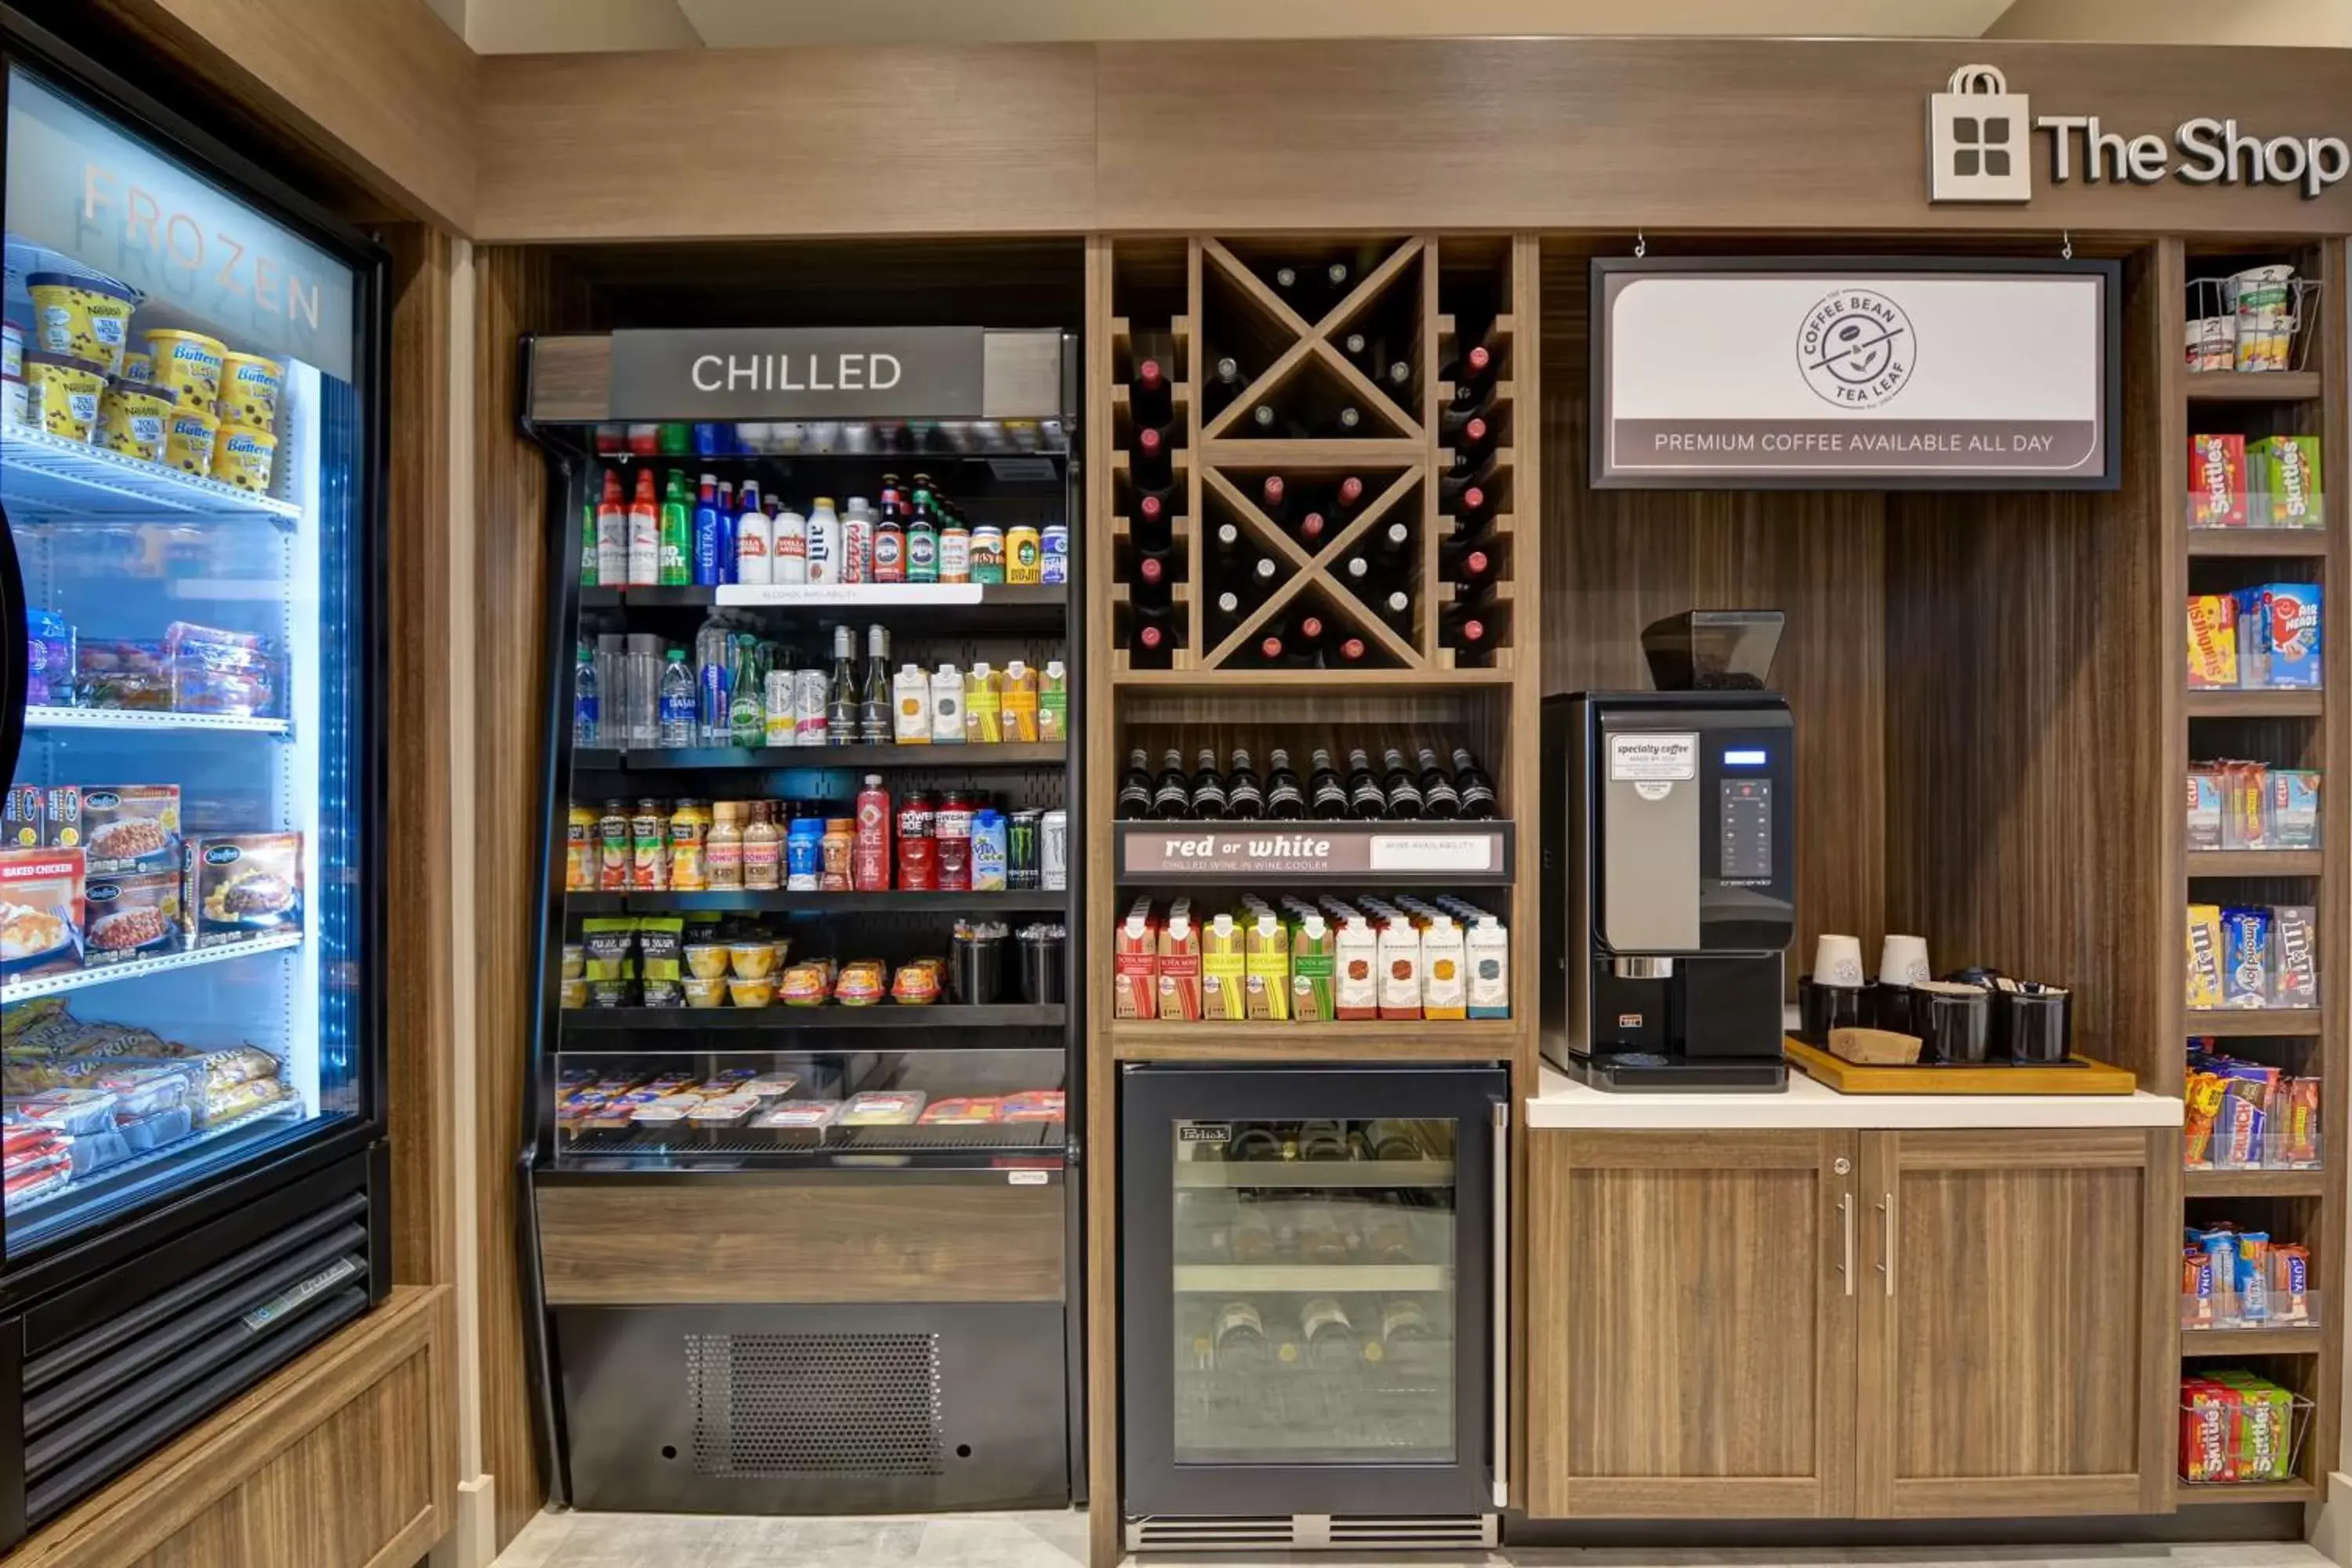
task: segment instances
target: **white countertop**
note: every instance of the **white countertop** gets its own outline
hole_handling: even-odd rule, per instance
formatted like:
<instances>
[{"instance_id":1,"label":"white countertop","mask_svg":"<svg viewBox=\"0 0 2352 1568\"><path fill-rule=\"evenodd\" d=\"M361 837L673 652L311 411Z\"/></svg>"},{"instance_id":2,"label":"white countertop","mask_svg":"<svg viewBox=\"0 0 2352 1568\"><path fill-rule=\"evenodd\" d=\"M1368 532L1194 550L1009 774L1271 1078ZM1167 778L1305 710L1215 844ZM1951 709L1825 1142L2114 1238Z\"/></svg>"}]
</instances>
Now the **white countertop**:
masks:
<instances>
[{"instance_id":1,"label":"white countertop","mask_svg":"<svg viewBox=\"0 0 2352 1568\"><path fill-rule=\"evenodd\" d=\"M1547 1063L1542 1069L1542 1091L1527 1101L1528 1123L1531 1128L1621 1131L1737 1130L1964 1130L2179 1127L2183 1121L2181 1100L2137 1091L2129 1095L1845 1095L1790 1068L1786 1092L1622 1092L1596 1089L1574 1081Z\"/></svg>"}]
</instances>

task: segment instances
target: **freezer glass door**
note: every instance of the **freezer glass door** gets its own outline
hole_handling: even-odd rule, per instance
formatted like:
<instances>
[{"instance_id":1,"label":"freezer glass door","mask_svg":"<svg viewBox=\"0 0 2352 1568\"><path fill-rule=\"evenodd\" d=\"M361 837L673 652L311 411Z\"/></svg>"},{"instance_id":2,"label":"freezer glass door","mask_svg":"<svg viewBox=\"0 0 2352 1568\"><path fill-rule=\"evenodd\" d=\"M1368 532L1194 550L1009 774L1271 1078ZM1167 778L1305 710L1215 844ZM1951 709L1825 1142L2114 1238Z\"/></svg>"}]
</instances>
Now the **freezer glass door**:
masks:
<instances>
[{"instance_id":1,"label":"freezer glass door","mask_svg":"<svg viewBox=\"0 0 2352 1568\"><path fill-rule=\"evenodd\" d=\"M52 82L14 67L7 79L5 254L6 377L0 381L0 500L8 546L0 578L21 663L4 658L13 765L0 855L0 1030L8 1254L87 1233L369 1112L362 1059L367 687L365 419L359 392L366 274Z\"/></svg>"},{"instance_id":2,"label":"freezer glass door","mask_svg":"<svg viewBox=\"0 0 2352 1568\"><path fill-rule=\"evenodd\" d=\"M1455 1123L1451 1120L1335 1119L1290 1122L1177 1121L1173 1125L1174 1456L1177 1464L1358 1465L1371 1462L1452 1463L1457 1457Z\"/></svg>"}]
</instances>

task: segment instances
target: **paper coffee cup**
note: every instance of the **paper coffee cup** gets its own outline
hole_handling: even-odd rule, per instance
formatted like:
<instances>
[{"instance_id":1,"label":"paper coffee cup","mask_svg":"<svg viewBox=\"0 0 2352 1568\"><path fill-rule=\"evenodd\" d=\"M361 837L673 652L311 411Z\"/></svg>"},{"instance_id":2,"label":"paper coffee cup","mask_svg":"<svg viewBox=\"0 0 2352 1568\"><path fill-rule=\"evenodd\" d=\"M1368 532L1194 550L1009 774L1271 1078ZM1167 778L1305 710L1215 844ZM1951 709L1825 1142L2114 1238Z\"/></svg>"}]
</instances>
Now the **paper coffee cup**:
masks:
<instances>
[{"instance_id":1,"label":"paper coffee cup","mask_svg":"<svg viewBox=\"0 0 2352 1568\"><path fill-rule=\"evenodd\" d=\"M1815 984L1852 987L1862 986L1865 977L1858 938L1851 935L1823 934L1817 939L1816 953L1811 973Z\"/></svg>"},{"instance_id":2,"label":"paper coffee cup","mask_svg":"<svg viewBox=\"0 0 2352 1568\"><path fill-rule=\"evenodd\" d=\"M1890 934L1885 938L1878 974L1879 984L1896 986L1914 986L1929 979L1931 973L1925 938L1914 935Z\"/></svg>"}]
</instances>

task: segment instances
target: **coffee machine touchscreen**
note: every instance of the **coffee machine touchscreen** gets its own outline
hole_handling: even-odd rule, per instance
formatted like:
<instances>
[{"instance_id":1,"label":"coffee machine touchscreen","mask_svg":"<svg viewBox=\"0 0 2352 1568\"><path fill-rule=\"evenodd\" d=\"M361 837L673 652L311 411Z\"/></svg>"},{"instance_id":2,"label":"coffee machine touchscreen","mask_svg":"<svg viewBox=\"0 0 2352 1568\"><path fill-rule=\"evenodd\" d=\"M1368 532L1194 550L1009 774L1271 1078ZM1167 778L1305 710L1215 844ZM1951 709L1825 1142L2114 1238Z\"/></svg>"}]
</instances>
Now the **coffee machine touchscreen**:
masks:
<instances>
[{"instance_id":1,"label":"coffee machine touchscreen","mask_svg":"<svg viewBox=\"0 0 2352 1568\"><path fill-rule=\"evenodd\" d=\"M1719 782L1720 879L1726 882L1769 882L1772 876L1772 786L1770 779L1727 777ZM1753 755L1761 765L1764 752L1727 752L1726 764L1730 765L1734 758Z\"/></svg>"}]
</instances>

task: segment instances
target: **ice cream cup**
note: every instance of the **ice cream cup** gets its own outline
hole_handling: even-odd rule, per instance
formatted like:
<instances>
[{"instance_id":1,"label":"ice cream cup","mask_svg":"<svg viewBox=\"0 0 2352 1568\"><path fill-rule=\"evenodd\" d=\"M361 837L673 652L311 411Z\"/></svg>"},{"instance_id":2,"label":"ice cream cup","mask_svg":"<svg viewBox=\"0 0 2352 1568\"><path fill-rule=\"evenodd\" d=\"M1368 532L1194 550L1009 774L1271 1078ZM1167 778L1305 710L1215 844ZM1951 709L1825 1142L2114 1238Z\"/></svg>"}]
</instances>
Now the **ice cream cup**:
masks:
<instances>
[{"instance_id":1,"label":"ice cream cup","mask_svg":"<svg viewBox=\"0 0 2352 1568\"><path fill-rule=\"evenodd\" d=\"M223 361L227 351L219 340L178 329L152 329L142 335L152 358L152 381L181 405L215 414Z\"/></svg>"},{"instance_id":2,"label":"ice cream cup","mask_svg":"<svg viewBox=\"0 0 2352 1568\"><path fill-rule=\"evenodd\" d=\"M167 426L174 406L169 398L146 384L119 378L103 394L100 405L100 441L109 449L150 462L163 461Z\"/></svg>"},{"instance_id":3,"label":"ice cream cup","mask_svg":"<svg viewBox=\"0 0 2352 1568\"><path fill-rule=\"evenodd\" d=\"M129 336L129 321L142 295L125 284L94 275L43 272L31 274L26 282L35 310L35 343L42 351L96 363L110 376L119 372Z\"/></svg>"},{"instance_id":4,"label":"ice cream cup","mask_svg":"<svg viewBox=\"0 0 2352 1568\"><path fill-rule=\"evenodd\" d=\"M166 422L164 458L166 465L173 469L206 477L212 472L213 453L218 432L218 421L207 409L183 403L173 408Z\"/></svg>"},{"instance_id":5,"label":"ice cream cup","mask_svg":"<svg viewBox=\"0 0 2352 1568\"><path fill-rule=\"evenodd\" d=\"M283 384L283 370L278 362L257 355L231 352L223 356L215 410L225 422L267 429L274 427L277 405Z\"/></svg>"},{"instance_id":6,"label":"ice cream cup","mask_svg":"<svg viewBox=\"0 0 2352 1568\"><path fill-rule=\"evenodd\" d=\"M50 435L79 441L89 441L95 430L107 380L98 364L81 358L44 352L28 352L25 357L29 395L39 410L42 426Z\"/></svg>"},{"instance_id":7,"label":"ice cream cup","mask_svg":"<svg viewBox=\"0 0 2352 1568\"><path fill-rule=\"evenodd\" d=\"M269 431L244 425L222 424L211 462L211 477L241 489L266 495L270 488L277 439Z\"/></svg>"}]
</instances>

